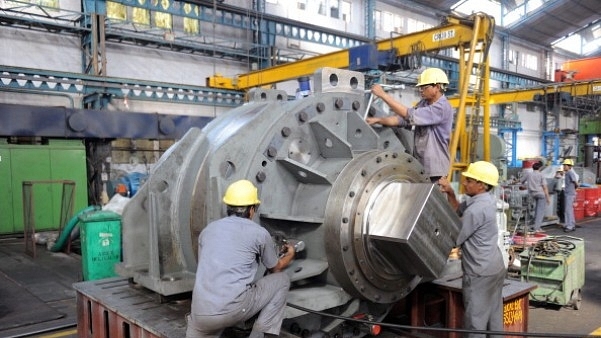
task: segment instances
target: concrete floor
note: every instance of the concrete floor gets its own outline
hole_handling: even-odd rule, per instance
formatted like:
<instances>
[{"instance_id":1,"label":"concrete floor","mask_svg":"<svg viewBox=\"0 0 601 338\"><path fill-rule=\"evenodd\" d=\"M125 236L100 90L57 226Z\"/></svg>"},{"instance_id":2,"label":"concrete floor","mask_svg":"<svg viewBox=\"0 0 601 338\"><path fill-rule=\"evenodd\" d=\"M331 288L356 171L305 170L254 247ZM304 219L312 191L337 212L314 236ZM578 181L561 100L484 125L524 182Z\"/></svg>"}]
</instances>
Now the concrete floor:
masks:
<instances>
[{"instance_id":1,"label":"concrete floor","mask_svg":"<svg viewBox=\"0 0 601 338\"><path fill-rule=\"evenodd\" d=\"M585 219L578 223L576 230L568 235L584 239L585 243L585 282L582 291L582 302L579 310L575 310L570 307L550 306L543 306L546 304L537 304L531 303L529 326L529 332L535 332L564 333L572 335L596 335L601 336L601 241L601 217ZM556 225L544 227L548 235L560 236L565 234L560 226Z\"/></svg>"},{"instance_id":2,"label":"concrete floor","mask_svg":"<svg viewBox=\"0 0 601 338\"><path fill-rule=\"evenodd\" d=\"M76 337L75 329L77 322L75 299L71 284L81 280L81 260L77 254L51 253L42 246L37 246L37 256L33 258L24 254L23 238L0 238L0 274L22 285L20 292L27 291L36 295L41 299L50 299L46 303L64 315L61 319L0 331L0 337ZM601 268L601 218L591 218L581 221L576 231L568 234L585 240L585 284L582 291L582 302L579 311L567 306L559 306L551 304L536 304L531 302L529 312L528 331L539 337L571 337L591 335L601 336ZM544 228L548 235L564 236L562 229L557 225L551 225ZM43 280L46 288L52 286L53 290L40 290L35 281ZM52 293L53 297L43 296Z\"/></svg>"}]
</instances>

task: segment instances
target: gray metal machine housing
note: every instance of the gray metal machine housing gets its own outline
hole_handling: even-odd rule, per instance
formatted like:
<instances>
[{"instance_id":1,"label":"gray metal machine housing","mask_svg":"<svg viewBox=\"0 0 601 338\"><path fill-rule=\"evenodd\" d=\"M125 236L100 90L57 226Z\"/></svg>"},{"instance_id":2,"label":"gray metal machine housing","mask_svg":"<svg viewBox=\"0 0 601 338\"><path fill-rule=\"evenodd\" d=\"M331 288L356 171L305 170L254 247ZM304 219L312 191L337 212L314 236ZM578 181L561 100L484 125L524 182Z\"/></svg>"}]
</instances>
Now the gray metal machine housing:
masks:
<instances>
[{"instance_id":1,"label":"gray metal machine housing","mask_svg":"<svg viewBox=\"0 0 601 338\"><path fill-rule=\"evenodd\" d=\"M306 246L287 270L292 280L288 303L318 311L337 308L337 312L350 314L366 306L385 314L390 305L406 296L419 283L437 278L443 270L459 230L459 220L436 185L430 183L421 164L411 155L412 133L406 130L372 127L365 122L366 94L362 73L324 67L316 72L313 79L315 90L311 96L291 101L284 91L256 89L249 93L248 103L217 117L201 130L193 128L161 157L147 181L126 207L122 216L123 230L123 263L117 267L118 273L155 292L167 296L191 291L194 284L198 235L208 223L226 215L222 197L229 184L240 179L248 179L258 186L261 202L255 221L268 229L275 238L302 240ZM287 318L303 316L302 311L288 307ZM385 114L372 106L370 114Z\"/></svg>"}]
</instances>

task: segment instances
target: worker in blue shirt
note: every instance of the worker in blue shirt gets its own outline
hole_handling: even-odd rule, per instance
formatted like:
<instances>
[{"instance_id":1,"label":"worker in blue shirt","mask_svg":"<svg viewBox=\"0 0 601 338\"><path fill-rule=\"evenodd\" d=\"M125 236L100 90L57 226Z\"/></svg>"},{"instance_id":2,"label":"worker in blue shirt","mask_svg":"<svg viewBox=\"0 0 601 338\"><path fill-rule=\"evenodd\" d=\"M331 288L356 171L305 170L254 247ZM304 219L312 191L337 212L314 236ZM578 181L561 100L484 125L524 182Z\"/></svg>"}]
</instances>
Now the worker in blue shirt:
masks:
<instances>
[{"instance_id":1,"label":"worker in blue shirt","mask_svg":"<svg viewBox=\"0 0 601 338\"><path fill-rule=\"evenodd\" d=\"M456 241L456 245L461 248L462 278L462 292L464 307L464 319L463 328L470 330L484 330L500 332L504 331L503 320L503 301L502 292L506 271L501 250L498 244L498 236L499 230L496 217L496 205L495 196L489 192L493 187L498 185L499 174L497 169L491 162L479 161L470 164L462 174L463 178L462 183L465 193L470 198L460 204L447 178L441 178L439 182L440 188L443 193L447 194L449 202L461 218L462 226ZM465 336L470 338L483 337L503 337L503 335L488 335L477 333L471 333Z\"/></svg>"},{"instance_id":2,"label":"worker in blue shirt","mask_svg":"<svg viewBox=\"0 0 601 338\"><path fill-rule=\"evenodd\" d=\"M448 175L450 168L450 162L449 145L454 114L454 110L443 93L449 83L447 76L440 68L428 68L420 74L417 85L422 98L415 107L408 107L397 101L383 90L382 86L377 84L372 87L372 94L382 99L396 115L381 117L367 117L366 122L371 125L376 124L391 127L414 127L414 146L413 154L424 167L426 174L433 183Z\"/></svg>"}]
</instances>

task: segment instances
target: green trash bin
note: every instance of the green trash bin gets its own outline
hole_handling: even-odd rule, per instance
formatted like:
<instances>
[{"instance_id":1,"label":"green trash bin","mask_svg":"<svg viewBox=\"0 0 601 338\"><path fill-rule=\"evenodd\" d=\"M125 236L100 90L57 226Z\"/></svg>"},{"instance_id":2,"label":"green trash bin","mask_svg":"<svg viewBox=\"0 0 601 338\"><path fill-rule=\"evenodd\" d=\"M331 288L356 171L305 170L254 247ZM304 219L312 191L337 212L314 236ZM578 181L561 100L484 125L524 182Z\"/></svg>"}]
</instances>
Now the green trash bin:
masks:
<instances>
[{"instance_id":1,"label":"green trash bin","mask_svg":"<svg viewBox=\"0 0 601 338\"><path fill-rule=\"evenodd\" d=\"M79 216L82 260L83 280L94 280L118 276L114 270L115 264L121 262L121 216L115 212L99 210L83 214Z\"/></svg>"}]
</instances>

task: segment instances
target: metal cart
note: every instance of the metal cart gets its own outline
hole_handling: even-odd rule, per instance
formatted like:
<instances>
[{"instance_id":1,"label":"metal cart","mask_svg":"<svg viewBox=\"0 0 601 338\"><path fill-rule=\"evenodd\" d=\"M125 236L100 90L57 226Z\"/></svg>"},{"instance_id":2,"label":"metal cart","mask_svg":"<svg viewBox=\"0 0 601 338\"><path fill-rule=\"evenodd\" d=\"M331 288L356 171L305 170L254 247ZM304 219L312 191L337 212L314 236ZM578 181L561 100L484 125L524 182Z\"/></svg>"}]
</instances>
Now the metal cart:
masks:
<instances>
[{"instance_id":1,"label":"metal cart","mask_svg":"<svg viewBox=\"0 0 601 338\"><path fill-rule=\"evenodd\" d=\"M537 284L537 288L530 292L530 300L549 303L572 307L576 310L580 309L582 297L581 290L584 285L585 275L584 240L579 238L568 236L557 236L541 240L534 245L525 249L520 255L521 271L521 281Z\"/></svg>"}]
</instances>

